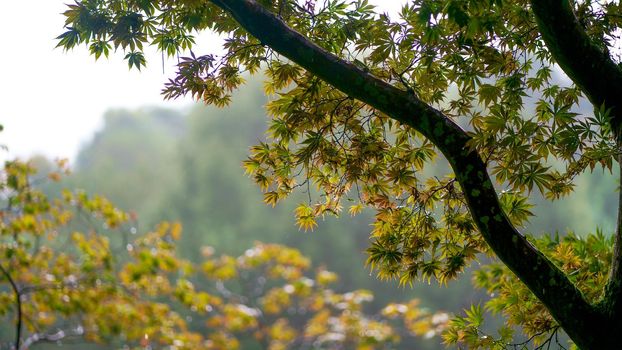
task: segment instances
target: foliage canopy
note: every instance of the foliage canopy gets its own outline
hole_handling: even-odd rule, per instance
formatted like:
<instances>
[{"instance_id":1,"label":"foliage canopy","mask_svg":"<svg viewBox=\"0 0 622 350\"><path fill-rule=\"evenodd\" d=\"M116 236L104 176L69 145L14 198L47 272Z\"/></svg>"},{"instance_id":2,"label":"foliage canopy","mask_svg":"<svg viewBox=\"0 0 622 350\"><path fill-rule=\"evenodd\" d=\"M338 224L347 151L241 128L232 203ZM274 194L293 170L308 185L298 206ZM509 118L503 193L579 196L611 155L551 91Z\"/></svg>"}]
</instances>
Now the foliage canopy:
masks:
<instances>
[{"instance_id":1,"label":"foliage canopy","mask_svg":"<svg viewBox=\"0 0 622 350\"><path fill-rule=\"evenodd\" d=\"M190 53L180 59L178 74L167 83L163 92L168 99L187 94L220 107L229 103L230 93L244 82L242 74L263 72L266 77L265 91L274 97L267 107L272 117L268 141L253 147L244 167L265 192L265 202L273 206L296 189L308 192L311 198L294 212L301 229L312 229L319 216L341 214L344 204L353 216L367 205L376 210L368 262L381 278L397 279L404 285L420 278L447 283L482 253L496 255L530 290L517 298L504 298L504 292L489 307L493 310L511 309L512 304L530 310L512 313L508 325L519 324L530 335L549 336L561 326L578 346L585 349L613 348L609 335L622 329L622 253L619 229L614 244L601 235L531 242L518 229L533 213L526 198L536 190L552 201L571 193L576 175L600 166L611 171L618 159L622 136L622 73L618 51L622 6L614 1L524 0L408 0L395 18L381 12L364 0L177 0L82 0L68 6L65 32L59 38L59 45L67 49L86 43L96 58L113 48L125 51L130 68L144 65L143 44L152 44L171 56L192 48L194 32L208 30L224 36L224 55ZM493 290L517 291L521 288L508 289L516 278L505 268L490 268L478 275L478 284ZM463 329L447 341L492 347L508 343L504 331L499 342L479 343L478 337L464 337L466 322L457 322ZM443 177L426 171L440 153L453 171ZM553 78L557 66L571 79L571 84L560 84ZM578 109L585 97L593 107L593 113ZM536 303L518 303L533 297ZM542 313L547 322L536 322Z\"/></svg>"}]
</instances>

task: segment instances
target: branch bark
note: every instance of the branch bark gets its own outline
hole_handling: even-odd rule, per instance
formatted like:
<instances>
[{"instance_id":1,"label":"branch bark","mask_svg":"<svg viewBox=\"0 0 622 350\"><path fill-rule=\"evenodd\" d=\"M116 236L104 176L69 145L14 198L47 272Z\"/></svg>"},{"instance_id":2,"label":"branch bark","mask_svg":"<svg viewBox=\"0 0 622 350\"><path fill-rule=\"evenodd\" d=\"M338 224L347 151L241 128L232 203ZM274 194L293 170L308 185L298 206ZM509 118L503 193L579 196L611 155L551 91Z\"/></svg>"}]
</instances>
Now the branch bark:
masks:
<instances>
[{"instance_id":1,"label":"branch bark","mask_svg":"<svg viewBox=\"0 0 622 350\"><path fill-rule=\"evenodd\" d=\"M540 32L545 43L555 60L563 70L586 95L592 104L597 108L603 105L607 108L611 108L611 123L616 139L618 149L622 149L622 70L611 58L608 53L591 40L579 22L573 11L570 0L531 0L531 5ZM605 291L605 296L602 303L603 311L610 317L614 315L622 315L622 213L618 212L618 217L614 250L608 282ZM622 204L622 195L618 204ZM618 163L622 160L619 156Z\"/></svg>"},{"instance_id":2,"label":"branch bark","mask_svg":"<svg viewBox=\"0 0 622 350\"><path fill-rule=\"evenodd\" d=\"M5 268L0 264L0 270L10 284L16 299L16 326L16 333L15 337L14 348L18 350L21 349L21 337L23 317L22 316L21 291L11 276Z\"/></svg>"},{"instance_id":3,"label":"branch bark","mask_svg":"<svg viewBox=\"0 0 622 350\"><path fill-rule=\"evenodd\" d=\"M615 241L610 271L607 284L605 288L605 294L601 304L603 311L612 318L622 318L622 154L618 159L620 175L619 183L620 185L618 197L618 212Z\"/></svg>"},{"instance_id":4,"label":"branch bark","mask_svg":"<svg viewBox=\"0 0 622 350\"><path fill-rule=\"evenodd\" d=\"M619 140L622 124L622 79L622 69L615 64L607 52L594 43L589 37L575 15L570 0L531 0L531 5L541 36L554 59L575 84L583 91L594 106L598 107L604 104L608 108L613 108L612 124Z\"/></svg>"},{"instance_id":5,"label":"branch bark","mask_svg":"<svg viewBox=\"0 0 622 350\"><path fill-rule=\"evenodd\" d=\"M510 222L502 210L484 162L475 151L470 152L466 146L470 138L465 132L449 118L412 94L387 83L330 53L289 27L285 23L254 0L211 0L214 4L230 14L243 28L266 45L345 93L383 112L392 118L417 130L434 143L449 161L464 192L471 212L481 233L493 251L529 288L547 307L553 316L581 348L595 348L588 339L580 336L590 325L601 324L600 314L585 300L582 294L570 281L565 274L552 263L523 236Z\"/></svg>"}]
</instances>

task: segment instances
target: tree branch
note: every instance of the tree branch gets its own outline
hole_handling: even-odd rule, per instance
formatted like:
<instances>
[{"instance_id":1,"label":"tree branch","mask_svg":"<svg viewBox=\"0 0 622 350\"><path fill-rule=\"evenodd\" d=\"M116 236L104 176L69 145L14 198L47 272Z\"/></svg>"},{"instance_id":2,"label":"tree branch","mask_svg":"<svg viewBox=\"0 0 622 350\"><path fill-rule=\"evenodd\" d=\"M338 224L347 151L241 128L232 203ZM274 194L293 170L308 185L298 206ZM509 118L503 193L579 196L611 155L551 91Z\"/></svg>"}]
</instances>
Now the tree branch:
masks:
<instances>
[{"instance_id":1,"label":"tree branch","mask_svg":"<svg viewBox=\"0 0 622 350\"><path fill-rule=\"evenodd\" d=\"M214 4L227 12L248 32L280 54L288 58L341 91L383 112L392 118L417 130L435 144L449 161L464 192L468 205L482 235L495 253L529 288L547 307L553 316L572 338L598 319L599 315L584 298L582 294L561 271L519 233L502 210L495 190L489 177L486 166L476 151L469 151L467 144L470 138L463 130L444 114L420 100L412 94L397 88L328 52L288 26L281 20L254 0L227 0L225 6L221 0L213 0Z\"/></svg>"},{"instance_id":2,"label":"tree branch","mask_svg":"<svg viewBox=\"0 0 622 350\"><path fill-rule=\"evenodd\" d=\"M585 32L574 13L569 0L531 0L532 9L542 37L553 57L563 70L586 95L593 105L597 108L603 105L607 108L611 108L611 123L618 147L622 147L622 70L614 63L609 54L594 43ZM608 282L605 291L604 305L607 313L622 312L622 216L619 212L614 251ZM622 196L619 203L622 204Z\"/></svg>"},{"instance_id":3,"label":"tree branch","mask_svg":"<svg viewBox=\"0 0 622 350\"><path fill-rule=\"evenodd\" d=\"M21 350L28 350L32 346L36 344L45 342L50 343L56 343L60 341L66 342L70 340L77 340L81 341L84 340L84 330L82 326L78 326L70 330L66 330L58 329L53 333L35 333L26 338L21 347L16 349Z\"/></svg>"},{"instance_id":4,"label":"tree branch","mask_svg":"<svg viewBox=\"0 0 622 350\"><path fill-rule=\"evenodd\" d=\"M5 268L0 264L0 271L6 278L10 284L13 290L16 300L17 315L16 318L16 332L15 339L14 348L19 350L21 343L22 322L23 320L22 313L21 296L21 292L19 288L13 279Z\"/></svg>"},{"instance_id":5,"label":"tree branch","mask_svg":"<svg viewBox=\"0 0 622 350\"><path fill-rule=\"evenodd\" d=\"M622 135L622 83L622 69L615 64L607 52L594 43L589 37L575 15L570 0L531 0L531 5L539 30L546 45L556 62L577 86L583 91L594 106L598 107L604 104L608 108L612 108L612 125L619 141Z\"/></svg>"},{"instance_id":6,"label":"tree branch","mask_svg":"<svg viewBox=\"0 0 622 350\"><path fill-rule=\"evenodd\" d=\"M616 316L619 318L622 313L622 155L618 155L618 160L620 173L618 193L618 213L616 229L616 233L612 259L610 270L604 296L601 305L604 312L610 316ZM618 142L618 146L622 143Z\"/></svg>"}]
</instances>

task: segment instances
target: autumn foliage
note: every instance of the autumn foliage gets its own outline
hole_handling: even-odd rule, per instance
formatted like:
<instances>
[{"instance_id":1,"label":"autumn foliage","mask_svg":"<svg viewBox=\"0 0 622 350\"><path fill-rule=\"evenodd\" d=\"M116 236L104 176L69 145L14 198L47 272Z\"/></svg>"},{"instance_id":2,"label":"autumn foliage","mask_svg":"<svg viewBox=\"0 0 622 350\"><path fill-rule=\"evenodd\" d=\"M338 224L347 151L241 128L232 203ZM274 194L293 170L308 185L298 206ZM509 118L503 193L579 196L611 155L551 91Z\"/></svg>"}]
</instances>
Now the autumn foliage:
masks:
<instances>
[{"instance_id":1,"label":"autumn foliage","mask_svg":"<svg viewBox=\"0 0 622 350\"><path fill-rule=\"evenodd\" d=\"M203 263L194 264L176 255L175 244L183 231L179 223L161 223L151 232L139 232L137 218L116 208L107 199L77 191L64 190L59 197L48 197L35 185L49 179L58 180L65 168L64 162L59 162L60 171L40 176L28 162L6 162L0 185L3 201L0 250L2 275L0 279L0 315L7 324L13 324L15 340L3 339L21 350L41 342L96 342L119 348L154 349L236 349L254 345L267 349L297 349L301 347L374 349L389 347L404 338L417 335L429 337L438 335L447 325L448 314L427 312L414 301L407 304L391 304L372 314L365 305L374 298L370 291L362 290L341 293L329 288L339 276L322 268L313 268L310 261L297 250L276 244L257 243L239 256L216 255L212 247L202 247Z\"/></svg>"}]
</instances>

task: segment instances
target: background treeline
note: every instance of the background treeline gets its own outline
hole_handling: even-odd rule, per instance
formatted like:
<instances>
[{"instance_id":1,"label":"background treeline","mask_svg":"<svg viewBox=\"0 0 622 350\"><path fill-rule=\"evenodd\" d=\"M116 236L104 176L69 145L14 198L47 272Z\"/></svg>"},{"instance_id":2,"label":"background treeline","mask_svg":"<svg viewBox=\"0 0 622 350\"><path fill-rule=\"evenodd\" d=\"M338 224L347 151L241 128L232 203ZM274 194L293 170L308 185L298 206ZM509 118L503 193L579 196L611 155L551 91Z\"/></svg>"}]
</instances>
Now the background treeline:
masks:
<instances>
[{"instance_id":1,"label":"background treeline","mask_svg":"<svg viewBox=\"0 0 622 350\"><path fill-rule=\"evenodd\" d=\"M335 272L341 277L337 289L348 290L363 288L372 290L375 295L374 307L416 296L429 308L457 312L485 297L482 292L473 290L467 275L445 289L421 283L413 287L399 288L396 281L380 282L364 267L372 212L351 219L345 210L340 219L328 218L313 232L299 231L294 223L293 209L299 202L309 200L303 190L275 208L262 204L261 192L244 174L241 164L250 147L262 139L268 120L263 110L266 99L256 85L241 90L233 99L232 105L225 109L197 106L184 111L145 108L137 111L113 110L105 115L103 128L79 151L71 177L49 189L52 193L62 187L83 189L90 193L101 193L122 209L136 213L142 232L163 220L180 221L185 229L177 248L180 256L195 261L201 260L201 246L213 246L218 253L240 254L256 241L280 243L298 248L315 263ZM599 172L577 180L577 191L567 199L549 204L535 197L533 211L536 215L526 230L536 234L562 232L572 229L581 234L600 226L608 234L614 226L616 197L614 175ZM409 348L433 349L439 347L437 339L414 346L409 343ZM46 159L39 159L41 166L45 167Z\"/></svg>"}]
</instances>

